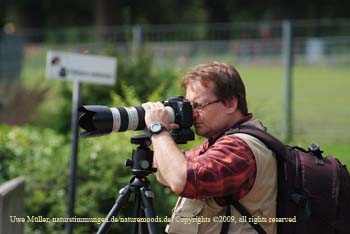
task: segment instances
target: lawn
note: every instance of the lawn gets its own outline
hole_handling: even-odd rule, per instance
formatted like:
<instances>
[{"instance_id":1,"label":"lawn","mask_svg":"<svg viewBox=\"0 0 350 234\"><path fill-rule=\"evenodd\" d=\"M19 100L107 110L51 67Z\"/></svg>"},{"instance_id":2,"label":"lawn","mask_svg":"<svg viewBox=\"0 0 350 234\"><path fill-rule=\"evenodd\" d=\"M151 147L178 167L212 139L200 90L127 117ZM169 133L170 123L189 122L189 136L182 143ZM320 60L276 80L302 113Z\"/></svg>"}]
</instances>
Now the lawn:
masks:
<instances>
[{"instance_id":1,"label":"lawn","mask_svg":"<svg viewBox=\"0 0 350 234\"><path fill-rule=\"evenodd\" d=\"M335 67L334 66L296 66L293 70L293 106L293 140L291 144L298 144L305 147L310 143L318 143L326 154L333 154L349 165L350 159L350 69L345 67ZM246 84L248 103L250 107L250 111L254 113L257 118L261 118L267 125L272 133L279 137L282 137L282 131L284 115L284 89L283 72L282 68L276 67L242 66L238 68Z\"/></svg>"}]
</instances>

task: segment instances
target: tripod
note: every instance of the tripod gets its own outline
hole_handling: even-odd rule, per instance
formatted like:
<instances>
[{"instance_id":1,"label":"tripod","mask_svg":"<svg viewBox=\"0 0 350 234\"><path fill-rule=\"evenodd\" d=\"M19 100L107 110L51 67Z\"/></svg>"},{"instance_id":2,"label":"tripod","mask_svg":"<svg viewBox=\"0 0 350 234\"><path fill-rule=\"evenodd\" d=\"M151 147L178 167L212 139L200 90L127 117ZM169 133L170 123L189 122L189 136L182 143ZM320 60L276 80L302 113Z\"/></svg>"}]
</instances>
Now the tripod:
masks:
<instances>
[{"instance_id":1,"label":"tripod","mask_svg":"<svg viewBox=\"0 0 350 234\"><path fill-rule=\"evenodd\" d=\"M132 193L134 193L135 202L133 212L134 218L145 217L147 222L147 227L145 223L133 222L132 225L132 234L144 233L153 234L157 234L157 227L155 221L155 210L153 206L153 202L154 194L150 187L150 183L146 177L149 174L156 172L156 168L153 168L153 152L148 148L151 143L149 138L145 135L139 135L131 138L131 143L139 145L135 151L133 149L132 160L128 159L126 162L126 166L130 167L130 170L134 175L128 184L120 190L119 195L114 205L106 217L106 221L99 227L97 234L103 234L107 233L112 223L112 218L120 212L122 205L127 203Z\"/></svg>"}]
</instances>

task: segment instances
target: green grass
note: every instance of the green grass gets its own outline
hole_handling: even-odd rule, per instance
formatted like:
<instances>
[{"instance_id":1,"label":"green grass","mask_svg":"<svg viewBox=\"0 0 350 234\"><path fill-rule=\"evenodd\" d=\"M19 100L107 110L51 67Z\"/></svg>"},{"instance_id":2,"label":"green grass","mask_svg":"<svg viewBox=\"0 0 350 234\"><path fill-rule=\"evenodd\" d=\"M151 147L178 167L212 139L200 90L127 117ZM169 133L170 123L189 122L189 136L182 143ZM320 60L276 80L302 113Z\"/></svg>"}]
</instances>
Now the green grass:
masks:
<instances>
[{"instance_id":1,"label":"green grass","mask_svg":"<svg viewBox=\"0 0 350 234\"><path fill-rule=\"evenodd\" d=\"M283 104L282 100L283 94L283 84L281 79L282 75L281 71L275 67L247 67L237 67L244 81L246 86L248 103L249 110L254 114L256 118L262 119L267 126L268 126L269 130L275 134L279 134L282 124Z\"/></svg>"},{"instance_id":2,"label":"green grass","mask_svg":"<svg viewBox=\"0 0 350 234\"><path fill-rule=\"evenodd\" d=\"M349 171L350 171L350 148L349 144L335 144L331 145L325 145L323 146L324 154L325 156L330 155L331 155L336 158L337 158L342 161L342 163L346 164Z\"/></svg>"},{"instance_id":3,"label":"green grass","mask_svg":"<svg viewBox=\"0 0 350 234\"><path fill-rule=\"evenodd\" d=\"M296 66L293 70L293 118L293 140L289 144L296 144L306 147L311 143L318 143L325 152L325 155L331 154L340 159L350 167L350 69L345 67L319 66ZM282 68L274 67L243 66L238 68L246 84L248 103L250 111L254 113L255 117L262 119L267 125L270 131L281 139L284 116L284 89L283 72Z\"/></svg>"},{"instance_id":4,"label":"green grass","mask_svg":"<svg viewBox=\"0 0 350 234\"><path fill-rule=\"evenodd\" d=\"M313 140L329 143L350 143L350 109L349 105L350 101L350 69L343 67L306 67L298 66L293 71L293 117L294 131L295 135L294 140L298 141ZM240 67L241 74L246 83L248 102L253 112L265 119L272 128L273 132L280 133L283 125L284 97L284 90L283 73L282 69L274 67Z\"/></svg>"}]
</instances>

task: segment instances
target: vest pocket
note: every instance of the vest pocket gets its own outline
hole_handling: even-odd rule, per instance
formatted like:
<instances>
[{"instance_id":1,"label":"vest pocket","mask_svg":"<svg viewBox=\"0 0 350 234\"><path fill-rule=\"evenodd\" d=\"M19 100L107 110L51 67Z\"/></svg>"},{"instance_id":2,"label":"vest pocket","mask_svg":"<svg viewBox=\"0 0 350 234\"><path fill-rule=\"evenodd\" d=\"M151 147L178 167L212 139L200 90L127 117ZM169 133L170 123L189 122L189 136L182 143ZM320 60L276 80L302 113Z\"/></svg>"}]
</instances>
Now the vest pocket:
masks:
<instances>
[{"instance_id":1,"label":"vest pocket","mask_svg":"<svg viewBox=\"0 0 350 234\"><path fill-rule=\"evenodd\" d=\"M170 234L195 234L198 232L199 224L197 217L199 217L199 215L203 208L203 204L200 200L180 198L181 199L178 203L174 210L172 217L171 223L168 226L166 231Z\"/></svg>"}]
</instances>

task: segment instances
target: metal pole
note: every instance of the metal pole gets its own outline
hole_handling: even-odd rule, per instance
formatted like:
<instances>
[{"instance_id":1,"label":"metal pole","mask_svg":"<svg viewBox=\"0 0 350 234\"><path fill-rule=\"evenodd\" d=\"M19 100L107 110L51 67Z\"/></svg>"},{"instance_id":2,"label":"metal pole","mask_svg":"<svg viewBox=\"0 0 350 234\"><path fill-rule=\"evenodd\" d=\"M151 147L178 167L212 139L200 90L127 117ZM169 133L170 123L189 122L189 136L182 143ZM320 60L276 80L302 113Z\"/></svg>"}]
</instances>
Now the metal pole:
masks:
<instances>
[{"instance_id":1,"label":"metal pole","mask_svg":"<svg viewBox=\"0 0 350 234\"><path fill-rule=\"evenodd\" d=\"M132 37L133 35L132 42L132 54L134 55L138 55L136 54L140 51L142 44L142 29L140 25L134 25L132 29Z\"/></svg>"},{"instance_id":2,"label":"metal pole","mask_svg":"<svg viewBox=\"0 0 350 234\"><path fill-rule=\"evenodd\" d=\"M282 48L284 69L285 101L284 120L284 124L283 135L285 142L289 142L292 138L293 134L292 115L292 72L293 63L292 46L292 25L289 20L285 20L282 24L282 33L283 41Z\"/></svg>"},{"instance_id":3,"label":"metal pole","mask_svg":"<svg viewBox=\"0 0 350 234\"><path fill-rule=\"evenodd\" d=\"M78 154L79 133L78 124L78 109L80 101L80 85L79 81L74 81L73 85L72 106L72 116L71 120L72 130L72 151L70 165L69 183L68 206L68 218L74 217L75 196L76 188L76 174ZM73 234L73 222L66 222L66 234Z\"/></svg>"}]
</instances>

